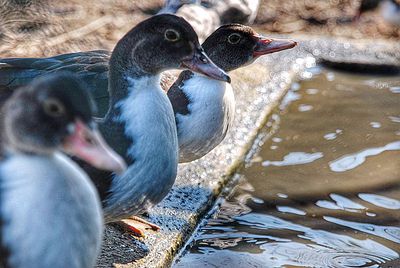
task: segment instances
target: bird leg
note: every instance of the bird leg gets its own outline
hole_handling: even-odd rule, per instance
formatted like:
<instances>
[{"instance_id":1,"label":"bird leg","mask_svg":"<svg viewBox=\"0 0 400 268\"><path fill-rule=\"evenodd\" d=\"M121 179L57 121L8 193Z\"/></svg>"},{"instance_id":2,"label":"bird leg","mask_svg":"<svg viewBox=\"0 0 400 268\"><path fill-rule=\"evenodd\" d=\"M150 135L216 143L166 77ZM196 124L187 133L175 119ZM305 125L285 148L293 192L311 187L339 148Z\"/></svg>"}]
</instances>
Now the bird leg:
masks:
<instances>
[{"instance_id":1,"label":"bird leg","mask_svg":"<svg viewBox=\"0 0 400 268\"><path fill-rule=\"evenodd\" d=\"M122 227L130 233L135 236L140 237L145 237L145 230L149 230L150 229L154 231L158 231L161 228L157 225L147 221L137 216L131 216L130 218L124 219L119 222Z\"/></svg>"}]
</instances>

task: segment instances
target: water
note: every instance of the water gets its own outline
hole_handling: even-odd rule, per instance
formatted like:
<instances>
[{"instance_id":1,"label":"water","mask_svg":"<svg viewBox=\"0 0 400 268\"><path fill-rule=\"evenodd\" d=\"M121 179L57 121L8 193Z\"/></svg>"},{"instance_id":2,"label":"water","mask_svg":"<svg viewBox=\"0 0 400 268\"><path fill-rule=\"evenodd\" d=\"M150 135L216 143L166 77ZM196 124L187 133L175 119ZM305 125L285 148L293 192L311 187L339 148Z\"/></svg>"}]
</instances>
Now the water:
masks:
<instances>
[{"instance_id":1,"label":"water","mask_svg":"<svg viewBox=\"0 0 400 268\"><path fill-rule=\"evenodd\" d=\"M400 267L400 78L364 77L316 69L309 71L306 80L294 85L283 102L280 110L272 117L279 126L271 138L260 143L260 149L245 169L241 171L242 179L229 198L223 201L219 210L198 232L184 255L172 267L379 267Z\"/></svg>"}]
</instances>

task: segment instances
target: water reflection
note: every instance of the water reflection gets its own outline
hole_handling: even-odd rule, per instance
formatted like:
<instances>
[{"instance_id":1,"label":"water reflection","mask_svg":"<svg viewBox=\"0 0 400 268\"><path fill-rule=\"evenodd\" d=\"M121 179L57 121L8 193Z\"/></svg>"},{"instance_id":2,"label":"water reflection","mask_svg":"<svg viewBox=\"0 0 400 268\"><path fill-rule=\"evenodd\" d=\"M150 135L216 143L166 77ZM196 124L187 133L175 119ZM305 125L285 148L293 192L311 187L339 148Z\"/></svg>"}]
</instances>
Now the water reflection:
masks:
<instances>
[{"instance_id":1,"label":"water reflection","mask_svg":"<svg viewBox=\"0 0 400 268\"><path fill-rule=\"evenodd\" d=\"M398 123L400 123L400 117L392 116L387 117L393 122Z\"/></svg>"},{"instance_id":2,"label":"water reflection","mask_svg":"<svg viewBox=\"0 0 400 268\"><path fill-rule=\"evenodd\" d=\"M395 210L400 210L400 201L390 198L387 197L374 194L363 193L359 193L361 194L358 194L359 198L372 204L376 206L388 209Z\"/></svg>"},{"instance_id":3,"label":"water reflection","mask_svg":"<svg viewBox=\"0 0 400 268\"><path fill-rule=\"evenodd\" d=\"M379 122L370 122L371 127L374 128L380 128L381 127L381 123Z\"/></svg>"},{"instance_id":4,"label":"water reflection","mask_svg":"<svg viewBox=\"0 0 400 268\"><path fill-rule=\"evenodd\" d=\"M392 226L381 226L372 224L356 222L354 221L348 221L331 217L325 216L327 217L324 217L325 220L336 224L344 226L360 231L374 235L393 241L397 243L400 243L400 228Z\"/></svg>"},{"instance_id":5,"label":"water reflection","mask_svg":"<svg viewBox=\"0 0 400 268\"><path fill-rule=\"evenodd\" d=\"M323 154L320 152L314 153L296 152L292 152L287 155L286 155L282 161L271 161L267 160L262 162L262 165L266 167L271 165L276 166L280 166L297 165L310 163L323 157Z\"/></svg>"},{"instance_id":6,"label":"water reflection","mask_svg":"<svg viewBox=\"0 0 400 268\"><path fill-rule=\"evenodd\" d=\"M336 139L338 135L342 134L343 131L340 129L338 129L334 132L325 134L324 137L327 140L332 140Z\"/></svg>"},{"instance_id":7,"label":"water reflection","mask_svg":"<svg viewBox=\"0 0 400 268\"><path fill-rule=\"evenodd\" d=\"M306 104L303 104L299 105L298 110L301 112L305 112L310 111L314 108L312 107L314 106Z\"/></svg>"},{"instance_id":8,"label":"water reflection","mask_svg":"<svg viewBox=\"0 0 400 268\"><path fill-rule=\"evenodd\" d=\"M341 157L340 158L329 163L330 169L335 172L343 172L348 170L353 169L363 164L367 157L371 156L375 156L382 153L386 151L395 150L400 150L400 141L395 141L384 146L380 147L366 149L360 152L359 152Z\"/></svg>"},{"instance_id":9,"label":"water reflection","mask_svg":"<svg viewBox=\"0 0 400 268\"><path fill-rule=\"evenodd\" d=\"M364 206L351 200L351 199L345 197L337 194L330 194L331 200L332 198L335 202L324 200L317 200L316 205L322 208L331 209L345 210L351 212L360 212L360 210L363 210L367 208Z\"/></svg>"},{"instance_id":10,"label":"water reflection","mask_svg":"<svg viewBox=\"0 0 400 268\"><path fill-rule=\"evenodd\" d=\"M202 229L202 233L196 241L197 249L187 257L183 257L174 267L201 267L217 267L289 267L293 266L300 267L380 267L379 264L400 258L397 252L371 239L358 239L345 235L293 223L274 216L256 213L250 213L227 219L212 220L207 227ZM372 232L376 235L379 234L390 240L389 229L382 229L378 230L360 226L353 223L350 227L362 231ZM325 220L345 226L347 222L338 220L327 216ZM223 227L227 222L233 223L232 228ZM247 232L239 231L246 228ZM272 235L265 235L261 233L267 233ZM291 240L285 237L292 237Z\"/></svg>"},{"instance_id":11,"label":"water reflection","mask_svg":"<svg viewBox=\"0 0 400 268\"><path fill-rule=\"evenodd\" d=\"M276 209L281 212L286 213L290 213L300 215L306 215L306 212L302 210L297 209L292 207L286 206L276 206Z\"/></svg>"},{"instance_id":12,"label":"water reflection","mask_svg":"<svg viewBox=\"0 0 400 268\"><path fill-rule=\"evenodd\" d=\"M282 104L278 130L271 139L264 142L258 154L242 172L243 179L230 198L222 203L218 214L199 230L186 254L175 263L173 267L267 267L330 267L339 268L362 267L400 267L400 119L400 82L398 78L362 77L314 69L303 74L304 81L294 85Z\"/></svg>"}]
</instances>

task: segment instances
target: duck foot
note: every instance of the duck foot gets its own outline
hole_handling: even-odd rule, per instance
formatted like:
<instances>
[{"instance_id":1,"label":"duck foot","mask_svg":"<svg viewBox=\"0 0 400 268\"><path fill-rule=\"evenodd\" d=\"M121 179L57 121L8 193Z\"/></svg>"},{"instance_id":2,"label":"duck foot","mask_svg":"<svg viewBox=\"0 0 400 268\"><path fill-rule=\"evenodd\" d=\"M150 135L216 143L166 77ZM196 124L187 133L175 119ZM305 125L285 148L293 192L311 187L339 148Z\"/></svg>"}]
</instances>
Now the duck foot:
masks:
<instances>
[{"instance_id":1,"label":"duck foot","mask_svg":"<svg viewBox=\"0 0 400 268\"><path fill-rule=\"evenodd\" d=\"M128 218L120 221L120 225L131 234L138 237L145 237L145 231L150 229L154 231L156 231L160 230L160 226L157 225L147 221L137 216L133 216Z\"/></svg>"}]
</instances>

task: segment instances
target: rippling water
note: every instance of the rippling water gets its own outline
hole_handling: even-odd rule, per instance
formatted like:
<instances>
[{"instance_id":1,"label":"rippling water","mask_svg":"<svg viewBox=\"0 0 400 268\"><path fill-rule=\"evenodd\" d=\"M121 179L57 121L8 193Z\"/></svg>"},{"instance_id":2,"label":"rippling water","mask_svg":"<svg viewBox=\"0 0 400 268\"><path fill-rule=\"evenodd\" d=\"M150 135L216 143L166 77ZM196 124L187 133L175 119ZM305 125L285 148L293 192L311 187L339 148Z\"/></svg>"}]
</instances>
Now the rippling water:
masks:
<instances>
[{"instance_id":1,"label":"rippling water","mask_svg":"<svg viewBox=\"0 0 400 268\"><path fill-rule=\"evenodd\" d=\"M241 173L242 179L229 198L223 201L218 211L198 232L186 252L173 266L178 267L318 267L400 267L400 78L364 77L327 71L316 68L309 71L308 79L295 84L282 103L280 111L272 117L280 124L277 132L269 139L264 141L258 153Z\"/></svg>"}]
</instances>

